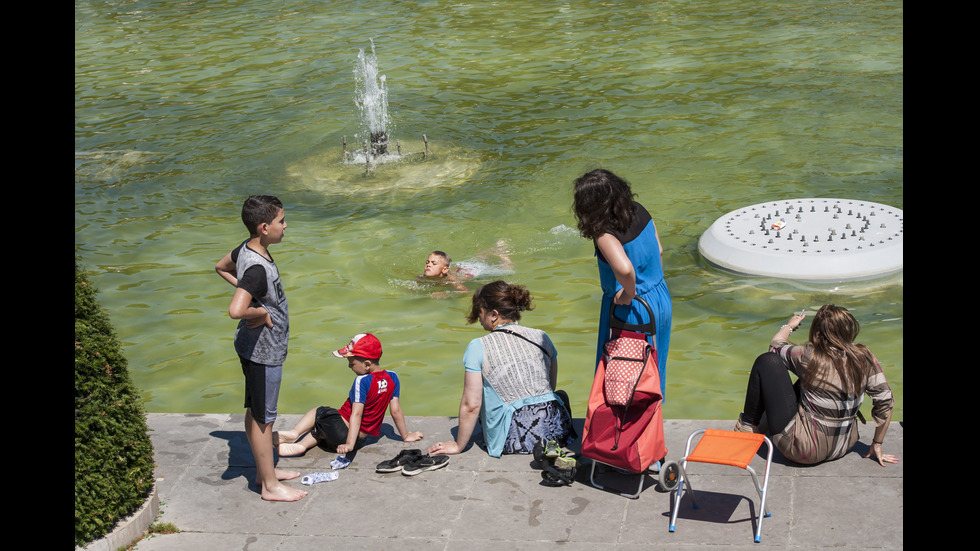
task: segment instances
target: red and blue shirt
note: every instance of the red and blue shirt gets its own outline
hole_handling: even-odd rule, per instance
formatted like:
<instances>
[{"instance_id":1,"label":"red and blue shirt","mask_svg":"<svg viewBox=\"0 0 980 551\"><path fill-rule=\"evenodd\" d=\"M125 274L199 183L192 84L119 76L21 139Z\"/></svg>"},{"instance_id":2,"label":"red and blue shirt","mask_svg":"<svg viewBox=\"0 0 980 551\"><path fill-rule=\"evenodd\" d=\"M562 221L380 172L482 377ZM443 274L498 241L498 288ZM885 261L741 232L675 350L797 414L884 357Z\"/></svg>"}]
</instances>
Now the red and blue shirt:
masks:
<instances>
[{"instance_id":1,"label":"red and blue shirt","mask_svg":"<svg viewBox=\"0 0 980 551\"><path fill-rule=\"evenodd\" d=\"M382 370L357 377L352 385L348 399L343 405L340 412L344 419L349 422L353 403L364 403L364 408L360 431L372 436L378 436L385 413L391 400L398 397L400 392L400 384L396 373Z\"/></svg>"}]
</instances>

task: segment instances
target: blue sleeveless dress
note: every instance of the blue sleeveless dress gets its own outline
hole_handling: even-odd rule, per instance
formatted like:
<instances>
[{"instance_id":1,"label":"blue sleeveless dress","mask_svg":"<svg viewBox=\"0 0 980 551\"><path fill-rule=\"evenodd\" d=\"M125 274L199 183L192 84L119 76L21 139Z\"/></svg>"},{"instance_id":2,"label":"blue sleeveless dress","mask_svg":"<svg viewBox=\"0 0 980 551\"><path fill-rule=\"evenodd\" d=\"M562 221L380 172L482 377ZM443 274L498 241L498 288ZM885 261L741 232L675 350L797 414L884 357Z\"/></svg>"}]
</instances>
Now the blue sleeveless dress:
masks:
<instances>
[{"instance_id":1,"label":"blue sleeveless dress","mask_svg":"<svg viewBox=\"0 0 980 551\"><path fill-rule=\"evenodd\" d=\"M620 241L635 270L637 295L642 297L650 306L656 319L656 345L662 397L665 396L666 364L669 348L672 317L672 307L670 294L664 278L655 226L648 212L639 203L635 203L634 226L624 235L614 234ZM603 297L600 309L596 367L602 357L603 347L609 336L609 309L616 293L622 288L610 266L596 248L596 254ZM642 304L635 300L630 306L616 305L616 317L633 324L647 323L650 317ZM648 341L653 345L653 340L648 337Z\"/></svg>"}]
</instances>

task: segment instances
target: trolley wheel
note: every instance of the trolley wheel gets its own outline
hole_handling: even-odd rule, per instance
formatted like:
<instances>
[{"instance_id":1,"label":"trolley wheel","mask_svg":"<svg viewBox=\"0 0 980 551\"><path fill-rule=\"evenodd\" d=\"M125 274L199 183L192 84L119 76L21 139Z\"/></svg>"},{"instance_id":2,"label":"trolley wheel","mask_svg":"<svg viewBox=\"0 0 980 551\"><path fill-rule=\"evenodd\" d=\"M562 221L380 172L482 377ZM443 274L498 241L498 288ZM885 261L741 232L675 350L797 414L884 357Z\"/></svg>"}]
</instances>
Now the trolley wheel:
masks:
<instances>
[{"instance_id":1,"label":"trolley wheel","mask_svg":"<svg viewBox=\"0 0 980 551\"><path fill-rule=\"evenodd\" d=\"M666 491L672 491L677 487L679 479L679 464L675 461L670 461L663 465L659 473L659 486Z\"/></svg>"}]
</instances>

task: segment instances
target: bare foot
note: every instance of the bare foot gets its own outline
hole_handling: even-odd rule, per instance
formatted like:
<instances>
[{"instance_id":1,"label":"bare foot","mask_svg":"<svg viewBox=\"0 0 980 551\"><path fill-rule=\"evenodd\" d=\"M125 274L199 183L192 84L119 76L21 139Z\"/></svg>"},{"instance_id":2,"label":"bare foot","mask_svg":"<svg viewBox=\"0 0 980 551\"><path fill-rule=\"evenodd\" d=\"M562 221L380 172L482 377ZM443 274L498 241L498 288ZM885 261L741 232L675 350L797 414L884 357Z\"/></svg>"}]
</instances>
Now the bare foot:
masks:
<instances>
[{"instance_id":1,"label":"bare foot","mask_svg":"<svg viewBox=\"0 0 980 551\"><path fill-rule=\"evenodd\" d=\"M276 476L278 481L289 480L294 479L300 476L300 473L296 471L285 470L277 468L275 470Z\"/></svg>"},{"instance_id":2,"label":"bare foot","mask_svg":"<svg viewBox=\"0 0 980 551\"><path fill-rule=\"evenodd\" d=\"M289 443L294 442L299 438L299 434L294 431L290 430L285 430L281 431L277 431L273 433L273 442L276 447L280 443Z\"/></svg>"},{"instance_id":3,"label":"bare foot","mask_svg":"<svg viewBox=\"0 0 980 551\"><path fill-rule=\"evenodd\" d=\"M284 457L301 455L306 452L306 447L301 444L297 443L280 443L278 447L279 455Z\"/></svg>"},{"instance_id":4,"label":"bare foot","mask_svg":"<svg viewBox=\"0 0 980 551\"><path fill-rule=\"evenodd\" d=\"M268 488L263 487L261 495L263 500L272 501L287 501L285 502L297 501L306 496L308 492L285 485L277 483Z\"/></svg>"},{"instance_id":5,"label":"bare foot","mask_svg":"<svg viewBox=\"0 0 980 551\"><path fill-rule=\"evenodd\" d=\"M300 476L299 472L294 471L275 468L275 473L277 481L281 481L294 479ZM254 484L261 487L261 483L257 477Z\"/></svg>"}]
</instances>

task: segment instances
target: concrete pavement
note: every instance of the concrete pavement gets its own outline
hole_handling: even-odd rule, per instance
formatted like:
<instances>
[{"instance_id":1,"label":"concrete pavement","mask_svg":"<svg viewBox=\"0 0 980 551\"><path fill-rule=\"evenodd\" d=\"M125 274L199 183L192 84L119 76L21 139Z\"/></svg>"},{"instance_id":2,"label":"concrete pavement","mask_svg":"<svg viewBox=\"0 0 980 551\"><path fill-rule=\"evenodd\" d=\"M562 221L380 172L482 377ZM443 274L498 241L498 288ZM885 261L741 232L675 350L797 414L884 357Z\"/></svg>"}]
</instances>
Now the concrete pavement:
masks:
<instances>
[{"instance_id":1,"label":"concrete pavement","mask_svg":"<svg viewBox=\"0 0 980 551\"><path fill-rule=\"evenodd\" d=\"M768 502L772 516L763 520L762 543L753 543L758 496L747 472L738 468L692 463L689 468L700 508L692 509L689 496L683 497L675 533L668 532L672 494L659 489L654 476L647 475L640 498L628 499L589 485L587 459L573 486L545 487L532 456L492 458L476 446L452 458L446 468L413 476L375 473L375 466L406 448L422 448L453 437L457 419L441 417L408 417L408 430L421 430L426 436L420 443L401 443L388 417L379 440L370 439L336 480L305 487L296 479L289 484L309 490L307 498L295 503L265 503L252 483L255 471L244 432L242 414L147 414L154 446L161 522L174 523L182 533L152 536L139 542L138 551L307 550L353 549L392 550L412 549L465 550L536 549L591 550L598 546L619 549L694 549L706 546L729 549L903 549L904 489L903 426L893 422L885 441L885 451L901 458L900 464L883 467L862 457L873 434L873 426L861 425L861 442L843 459L812 467L791 464L775 451ZM680 459L689 434L700 428L730 429L734 421L665 420L668 459ZM277 466L306 474L328 470L336 455L314 447L302 457L278 458ZM635 489L636 479L608 472L612 485ZM275 429L289 429L300 415L281 415ZM752 467L762 474L765 459L757 456ZM568 448L578 452L577 441Z\"/></svg>"}]
</instances>

